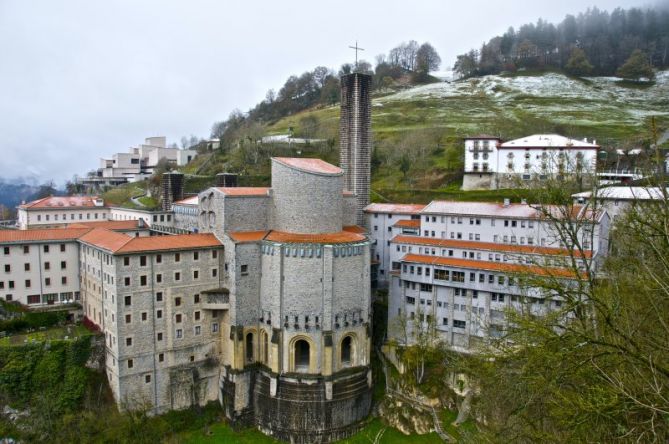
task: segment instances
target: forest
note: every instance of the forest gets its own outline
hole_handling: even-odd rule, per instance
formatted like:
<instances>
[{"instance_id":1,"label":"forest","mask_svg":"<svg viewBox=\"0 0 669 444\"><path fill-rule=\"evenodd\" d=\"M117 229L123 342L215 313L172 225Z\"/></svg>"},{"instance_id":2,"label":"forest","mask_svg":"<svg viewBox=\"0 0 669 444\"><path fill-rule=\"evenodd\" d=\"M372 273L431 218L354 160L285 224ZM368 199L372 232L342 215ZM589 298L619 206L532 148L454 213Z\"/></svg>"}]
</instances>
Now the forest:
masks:
<instances>
[{"instance_id":1,"label":"forest","mask_svg":"<svg viewBox=\"0 0 669 444\"><path fill-rule=\"evenodd\" d=\"M510 28L501 36L496 36L484 43L479 50L474 49L458 56L453 68L460 77L482 76L504 72L513 72L520 69L549 69L562 70L575 75L620 75L619 70L636 51L642 53L649 66L659 69L669 67L669 8L629 9L617 8L610 13L593 7L577 15L567 15L557 26L539 18L537 22L523 25L518 29ZM582 60L585 55L585 71L570 72L570 58L574 56Z\"/></svg>"}]
</instances>

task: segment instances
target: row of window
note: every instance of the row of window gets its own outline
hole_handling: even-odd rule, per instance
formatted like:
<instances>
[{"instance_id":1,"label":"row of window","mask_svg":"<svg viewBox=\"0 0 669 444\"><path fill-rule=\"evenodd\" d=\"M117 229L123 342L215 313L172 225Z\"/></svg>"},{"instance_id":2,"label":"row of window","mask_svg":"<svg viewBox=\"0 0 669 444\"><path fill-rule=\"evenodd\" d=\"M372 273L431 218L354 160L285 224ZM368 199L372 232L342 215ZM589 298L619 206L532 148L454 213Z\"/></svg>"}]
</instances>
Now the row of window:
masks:
<instances>
[{"instance_id":1,"label":"row of window","mask_svg":"<svg viewBox=\"0 0 669 444\"><path fill-rule=\"evenodd\" d=\"M44 286L52 286L52 278L47 276L44 280ZM32 284L31 278L24 281L24 287L27 289L31 288ZM7 283L7 289L15 289L15 281L9 280ZM68 281L66 276L61 276L61 285L67 285ZM5 281L0 281L0 290L5 289Z\"/></svg>"},{"instance_id":2,"label":"row of window","mask_svg":"<svg viewBox=\"0 0 669 444\"><path fill-rule=\"evenodd\" d=\"M7 274L11 272L11 265L9 264L5 264L4 269L4 270ZM29 263L24 263L24 271L30 271L31 269L31 264ZM49 270L51 269L50 262L46 261L48 262L44 262L44 270ZM60 269L66 269L67 267L66 261L61 261L60 264Z\"/></svg>"},{"instance_id":3,"label":"row of window","mask_svg":"<svg viewBox=\"0 0 669 444\"><path fill-rule=\"evenodd\" d=\"M61 221L67 221L67 214L63 213ZM101 213L101 219L107 219L107 213ZM70 213L70 220L75 220L75 213ZM59 215L54 213L54 221L59 221ZM78 220L83 220L83 214L79 212L78 216ZM42 221L42 215L38 214L37 217L37 221L40 222ZM45 217L45 221L50 221L50 215L46 213ZM99 213L93 213L94 219L99 219ZM86 213L86 219L89 220L91 219L91 213Z\"/></svg>"},{"instance_id":4,"label":"row of window","mask_svg":"<svg viewBox=\"0 0 669 444\"><path fill-rule=\"evenodd\" d=\"M30 252L30 246L28 245L23 245L18 248L22 248L24 254L29 254ZM3 254L6 255L10 255L11 247L7 246L3 247ZM45 253L49 253L51 249L50 250L50 245L46 244L47 245L43 245L43 252ZM59 248L60 252L65 252L66 250L66 245L64 244L59 244Z\"/></svg>"}]
</instances>

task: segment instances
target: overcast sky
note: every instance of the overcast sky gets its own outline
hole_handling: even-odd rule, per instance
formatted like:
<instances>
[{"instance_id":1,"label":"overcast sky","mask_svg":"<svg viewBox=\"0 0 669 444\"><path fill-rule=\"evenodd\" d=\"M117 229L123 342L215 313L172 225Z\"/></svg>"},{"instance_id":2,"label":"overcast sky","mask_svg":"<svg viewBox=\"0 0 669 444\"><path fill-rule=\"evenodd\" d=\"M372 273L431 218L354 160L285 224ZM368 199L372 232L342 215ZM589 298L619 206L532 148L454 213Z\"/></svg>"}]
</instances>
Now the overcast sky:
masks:
<instances>
[{"instance_id":1,"label":"overcast sky","mask_svg":"<svg viewBox=\"0 0 669 444\"><path fill-rule=\"evenodd\" d=\"M166 135L170 144L184 135L208 136L213 122L224 119L235 107L246 111L263 98L269 88L279 89L287 77L323 65L334 68L355 58L348 46L357 39L369 61L397 44L412 39L433 44L442 57L444 70L452 66L456 56L504 31L541 18L557 23L568 13L579 13L592 4L602 9L646 5L648 1L620 0L579 0L465 1L431 0L338 1L334 2L258 0L230 1L188 1L0 0L0 178L35 177L40 183L53 178L58 184L98 167L100 157L126 150L149 136Z\"/></svg>"}]
</instances>

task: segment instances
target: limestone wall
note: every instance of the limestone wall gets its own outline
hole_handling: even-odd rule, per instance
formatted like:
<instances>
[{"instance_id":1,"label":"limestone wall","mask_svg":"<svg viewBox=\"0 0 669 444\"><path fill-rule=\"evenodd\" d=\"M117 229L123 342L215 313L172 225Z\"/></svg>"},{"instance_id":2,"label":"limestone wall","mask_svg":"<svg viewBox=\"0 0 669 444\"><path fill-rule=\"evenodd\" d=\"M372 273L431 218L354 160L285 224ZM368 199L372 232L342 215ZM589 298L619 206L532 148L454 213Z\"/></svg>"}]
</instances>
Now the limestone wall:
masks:
<instances>
[{"instance_id":1,"label":"limestone wall","mask_svg":"<svg viewBox=\"0 0 669 444\"><path fill-rule=\"evenodd\" d=\"M285 165L273 159L272 164L272 220L270 225L272 229L296 233L316 233L337 232L342 230L343 188L343 175L323 174L305 172Z\"/></svg>"}]
</instances>

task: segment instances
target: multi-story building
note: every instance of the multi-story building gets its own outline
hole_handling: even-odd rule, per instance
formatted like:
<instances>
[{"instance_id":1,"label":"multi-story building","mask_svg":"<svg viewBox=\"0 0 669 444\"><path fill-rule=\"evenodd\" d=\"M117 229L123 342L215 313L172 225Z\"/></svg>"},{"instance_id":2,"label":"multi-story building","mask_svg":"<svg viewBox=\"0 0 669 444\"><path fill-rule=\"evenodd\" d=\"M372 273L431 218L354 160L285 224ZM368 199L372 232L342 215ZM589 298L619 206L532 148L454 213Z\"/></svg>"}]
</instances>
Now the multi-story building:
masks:
<instances>
[{"instance_id":1,"label":"multi-story building","mask_svg":"<svg viewBox=\"0 0 669 444\"><path fill-rule=\"evenodd\" d=\"M596 161L599 148L595 141L577 140L554 134L539 134L504 142L497 137L484 135L465 138L465 162L463 184L463 190L512 188L522 181L538 180L571 174L594 175L596 168Z\"/></svg>"},{"instance_id":2,"label":"multi-story building","mask_svg":"<svg viewBox=\"0 0 669 444\"><path fill-rule=\"evenodd\" d=\"M133 238L104 229L93 229L80 238L80 270L82 278L81 289L84 315L104 332L106 344L106 369L114 397L121 408L153 407L154 412L183 408L218 398L218 366L222 344L228 340L223 335L227 303L211 303L208 292L222 287L222 243L212 234L183 235Z\"/></svg>"},{"instance_id":3,"label":"multi-story building","mask_svg":"<svg viewBox=\"0 0 669 444\"><path fill-rule=\"evenodd\" d=\"M585 204L594 205L603 208L610 215L611 219L615 221L634 205L646 205L650 203L666 200L669 196L669 190L664 191L659 187L621 186L602 187L596 190L596 202L592 202L593 191L589 191L578 193L572 196L576 204Z\"/></svg>"},{"instance_id":4,"label":"multi-story building","mask_svg":"<svg viewBox=\"0 0 669 444\"><path fill-rule=\"evenodd\" d=\"M19 229L61 227L69 223L97 221L106 220L109 216L109 208L105 206L104 202L99 196L50 196L27 203L24 203L17 207L18 218L17 223Z\"/></svg>"},{"instance_id":5,"label":"multi-story building","mask_svg":"<svg viewBox=\"0 0 669 444\"><path fill-rule=\"evenodd\" d=\"M21 230L0 230L0 297L6 301L18 302L32 308L41 308L45 306L79 301L80 292L79 273L79 238L96 227L103 227L119 233L129 239L133 237L148 236L148 230L135 221L125 222L110 222L74 223L65 228Z\"/></svg>"},{"instance_id":6,"label":"multi-story building","mask_svg":"<svg viewBox=\"0 0 669 444\"><path fill-rule=\"evenodd\" d=\"M92 185L117 185L128 182L132 182L148 178L153 172L158 162L165 159L176 166L183 166L190 162L198 153L194 150L168 148L165 136L145 138L145 143L135 147L131 147L126 153L116 153L110 158L101 158L99 167L93 176L82 178L81 183Z\"/></svg>"},{"instance_id":7,"label":"multi-story building","mask_svg":"<svg viewBox=\"0 0 669 444\"><path fill-rule=\"evenodd\" d=\"M404 204L395 204L373 203L365 208L367 227L373 239L372 250L373 276L379 287L383 288L387 287L391 270L389 256L390 242L397 232L418 234L417 230L420 225L420 217L419 213L426 205Z\"/></svg>"},{"instance_id":8,"label":"multi-story building","mask_svg":"<svg viewBox=\"0 0 669 444\"><path fill-rule=\"evenodd\" d=\"M325 442L347 436L359 428L371 405L370 336L370 242L360 227L355 226L357 203L354 195L345 191L342 169L316 159L273 158L271 188L211 188L198 195L198 228L201 233L136 239L98 227L79 237L82 304L85 316L105 334L107 371L115 398L122 407L151 406L157 412L220 399L229 418L237 423L256 424L264 432L291 442L312 442L315 435Z\"/></svg>"},{"instance_id":9,"label":"multi-story building","mask_svg":"<svg viewBox=\"0 0 669 444\"><path fill-rule=\"evenodd\" d=\"M456 348L471 349L480 341L503 331L505 321L504 310L513 304L529 303L537 314L561 304L561 300L549 300L539 291L532 291L518 285L517 274L551 274L567 280L576 278L575 273L592 271L608 249L609 216L605 211L593 212L587 207L576 205L568 210L555 207L539 207L526 204L433 201L419 212L420 220L398 221L392 227L388 261L391 271L388 315L391 335L403 340L397 327L416 317L434 322L441 339ZM568 240L561 238L555 222L564 218L577 222L579 242L583 251L572 252ZM371 231L371 235L378 243L388 234ZM574 271L569 262L573 254L577 257L578 271Z\"/></svg>"}]
</instances>

